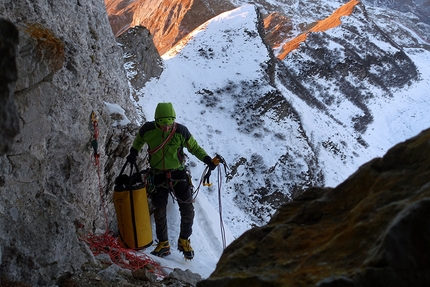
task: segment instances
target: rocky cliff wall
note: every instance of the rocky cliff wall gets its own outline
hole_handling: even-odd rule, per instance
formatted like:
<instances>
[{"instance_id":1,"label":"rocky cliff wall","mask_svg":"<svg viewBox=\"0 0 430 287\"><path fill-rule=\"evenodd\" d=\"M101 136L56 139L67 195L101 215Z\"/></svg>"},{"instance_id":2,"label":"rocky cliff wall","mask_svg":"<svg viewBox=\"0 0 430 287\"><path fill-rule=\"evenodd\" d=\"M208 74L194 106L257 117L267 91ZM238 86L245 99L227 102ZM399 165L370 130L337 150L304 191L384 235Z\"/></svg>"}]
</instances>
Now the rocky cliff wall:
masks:
<instances>
[{"instance_id":1,"label":"rocky cliff wall","mask_svg":"<svg viewBox=\"0 0 430 287\"><path fill-rule=\"evenodd\" d=\"M79 240L78 234L104 231L106 227L102 204L108 207L108 222L114 227L110 203L111 182L121 164L115 157L126 155L129 142L129 130L133 130L137 117L131 109L129 89L123 64L122 50L117 44L110 28L104 3L95 0L81 1L48 1L42 0L20 1L3 1L0 5L0 15L14 24L19 32L19 42L16 62L18 70L14 97L19 115L19 133L4 156L0 156L0 244L1 276L13 280L25 282L33 286L53 286L58 278L76 272L84 262L91 259L87 249ZM92 149L89 143L93 135L90 117L92 110L98 115L100 166L100 186L97 168L91 160ZM114 128L110 113L106 108L105 102L114 103L123 107L132 123L125 127Z\"/></svg>"}]
</instances>

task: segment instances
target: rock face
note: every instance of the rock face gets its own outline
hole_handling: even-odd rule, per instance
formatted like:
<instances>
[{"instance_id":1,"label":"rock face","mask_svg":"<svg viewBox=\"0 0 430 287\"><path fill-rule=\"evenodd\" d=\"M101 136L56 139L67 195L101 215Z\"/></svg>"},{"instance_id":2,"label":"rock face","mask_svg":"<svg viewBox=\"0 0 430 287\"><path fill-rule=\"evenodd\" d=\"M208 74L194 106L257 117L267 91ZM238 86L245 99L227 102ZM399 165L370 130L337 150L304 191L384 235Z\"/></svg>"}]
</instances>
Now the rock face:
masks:
<instances>
[{"instance_id":1,"label":"rock face","mask_svg":"<svg viewBox=\"0 0 430 287\"><path fill-rule=\"evenodd\" d=\"M397 89L404 87L419 79L417 68L413 60L395 43L373 23L371 18L367 16L365 8L361 3L355 6L352 16L344 17L341 26L322 33L315 33L309 34L305 45L300 46L295 52L287 55L283 62L285 68L280 67L278 74L282 83L290 90L294 90L297 96L306 101L309 106L314 106L322 112L328 112L333 119L338 119L339 111L335 111L339 102L349 102L360 111L356 114L351 114L351 123L347 123L352 126L354 131L360 134L364 133L373 121L373 115L367 104L373 98L390 98ZM342 100L326 90L331 88L330 80L336 81ZM377 45L376 39L385 43L382 47ZM332 45L338 45L339 49L331 49ZM392 49L386 49L387 45L391 45Z\"/></svg>"},{"instance_id":2,"label":"rock face","mask_svg":"<svg viewBox=\"0 0 430 287\"><path fill-rule=\"evenodd\" d=\"M137 94L144 86L148 80L155 77L159 77L163 70L162 65L162 60L153 42L152 36L150 34L149 30L141 26L136 26L129 29L118 37L117 41L122 44L124 54L125 66L127 73L129 82L132 87L132 95L136 101L138 101Z\"/></svg>"},{"instance_id":3,"label":"rock face","mask_svg":"<svg viewBox=\"0 0 430 287\"><path fill-rule=\"evenodd\" d=\"M7 88L11 88L10 83L16 80L14 95L19 115L20 132L6 154L0 157L0 197L2 203L0 209L0 258L2 266L0 276L11 280L24 282L33 286L46 286L55 285L57 279L76 272L87 259L88 252L79 240L78 231L83 234L105 230L112 221L112 209L109 200L112 188L107 184L121 166L115 158L126 155L130 141L127 137L128 131L134 129L133 123L126 127L114 127L110 112L106 109L105 102L114 103L124 108L129 119L135 124L137 117L134 111L130 110L131 104L121 48L117 44L110 28L104 4L99 1L37 1L4 1L0 6L0 15L13 22L19 31L19 44L16 64L18 78L11 67L7 71ZM92 150L89 143L95 133L90 123L90 115L93 110L98 115L100 166L95 166L91 159ZM7 102L4 106L4 75L2 75L2 97L1 108L6 107L9 117L4 121L3 110L1 116L2 134L4 123L8 125L10 135L17 132L18 125L12 120L13 106L10 102L10 91L6 90ZM17 44L17 39L12 29L7 36L2 28L1 37L12 36L10 44ZM102 205L107 207L107 219L104 215ZM1 138L3 152L4 146Z\"/></svg>"},{"instance_id":4,"label":"rock face","mask_svg":"<svg viewBox=\"0 0 430 287\"><path fill-rule=\"evenodd\" d=\"M430 212L430 128L417 136L393 147L381 158L376 158L364 165L344 182L335 188L310 188L292 202L284 205L278 210L267 225L250 230L232 243L224 252L214 272L208 279L198 283L198 287L217 286L412 286L430 286L430 258L428 248L430 241L430 228L427 220Z\"/></svg>"},{"instance_id":5,"label":"rock face","mask_svg":"<svg viewBox=\"0 0 430 287\"><path fill-rule=\"evenodd\" d=\"M161 55L166 52L175 44L194 29L206 21L219 14L234 8L230 1L220 0L215 1L191 0L185 0L163 1L164 0L150 1L105 0L111 26L113 31L116 36L120 35L130 27L143 26L149 30L153 36L155 45Z\"/></svg>"},{"instance_id":6,"label":"rock face","mask_svg":"<svg viewBox=\"0 0 430 287\"><path fill-rule=\"evenodd\" d=\"M10 147L13 141L13 139L19 131L19 123L18 112L13 97L13 87L17 79L16 56L16 52L19 39L17 28L10 22L0 18L0 53L2 57L0 61L0 136L0 155L4 154Z\"/></svg>"},{"instance_id":7,"label":"rock face","mask_svg":"<svg viewBox=\"0 0 430 287\"><path fill-rule=\"evenodd\" d=\"M381 7L385 7L405 13L410 12L414 14L423 22L430 25L430 8L429 1L423 0L364 0L363 2L366 4L373 5Z\"/></svg>"}]
</instances>

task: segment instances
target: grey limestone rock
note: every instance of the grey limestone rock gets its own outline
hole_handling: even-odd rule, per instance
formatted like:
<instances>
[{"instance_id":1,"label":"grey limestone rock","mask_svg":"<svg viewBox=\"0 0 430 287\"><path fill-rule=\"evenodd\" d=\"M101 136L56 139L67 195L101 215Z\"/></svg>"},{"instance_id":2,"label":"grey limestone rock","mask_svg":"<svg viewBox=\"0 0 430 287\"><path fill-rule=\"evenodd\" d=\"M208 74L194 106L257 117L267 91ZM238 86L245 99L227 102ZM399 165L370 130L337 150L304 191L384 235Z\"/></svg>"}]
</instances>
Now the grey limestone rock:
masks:
<instances>
[{"instance_id":1,"label":"grey limestone rock","mask_svg":"<svg viewBox=\"0 0 430 287\"><path fill-rule=\"evenodd\" d=\"M12 72L8 74L8 89L11 82L16 81L13 92L20 119L9 120L13 129L9 137L17 133L18 123L20 132L10 144L8 151L0 157L0 230L1 276L6 276L9 280L23 282L32 286L46 286L55 285L58 278L79 271L83 263L88 260L87 251L81 247L80 239L83 234L105 232L108 223L113 229L115 225L113 206L110 201L111 191L104 174L115 174L119 168L122 152L118 148L121 144L112 144L112 138L124 139L127 144L127 136L137 122L137 115L130 99L126 73L123 67L122 50L116 42L109 25L104 3L96 0L82 1L3 1L0 5L0 14L15 25L19 33L19 43L17 47L16 76ZM125 127L112 127L113 123L104 103L116 103L124 109L131 123ZM92 150L89 143L94 134L89 119L92 111L96 112L98 119L100 164L96 167L91 159ZM8 93L9 111L13 111L12 96ZM10 43L17 44L16 35Z\"/></svg>"}]
</instances>

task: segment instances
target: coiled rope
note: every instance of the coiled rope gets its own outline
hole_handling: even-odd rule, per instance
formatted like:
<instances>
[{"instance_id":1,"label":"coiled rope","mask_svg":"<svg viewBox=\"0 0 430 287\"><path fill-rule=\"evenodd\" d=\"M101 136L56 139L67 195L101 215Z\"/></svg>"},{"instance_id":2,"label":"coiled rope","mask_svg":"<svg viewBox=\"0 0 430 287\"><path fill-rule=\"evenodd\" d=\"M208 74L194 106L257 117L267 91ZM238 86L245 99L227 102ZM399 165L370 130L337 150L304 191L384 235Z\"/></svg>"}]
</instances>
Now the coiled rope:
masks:
<instances>
[{"instance_id":1,"label":"coiled rope","mask_svg":"<svg viewBox=\"0 0 430 287\"><path fill-rule=\"evenodd\" d=\"M108 254L113 263L123 268L135 271L141 269L146 269L160 278L167 276L163 270L163 269L168 267L162 267L160 264L144 253L139 253L135 250L122 247L118 242L117 238L110 232L106 232L100 235L90 234L80 239L85 242L86 242L93 253L96 256L100 254Z\"/></svg>"}]
</instances>

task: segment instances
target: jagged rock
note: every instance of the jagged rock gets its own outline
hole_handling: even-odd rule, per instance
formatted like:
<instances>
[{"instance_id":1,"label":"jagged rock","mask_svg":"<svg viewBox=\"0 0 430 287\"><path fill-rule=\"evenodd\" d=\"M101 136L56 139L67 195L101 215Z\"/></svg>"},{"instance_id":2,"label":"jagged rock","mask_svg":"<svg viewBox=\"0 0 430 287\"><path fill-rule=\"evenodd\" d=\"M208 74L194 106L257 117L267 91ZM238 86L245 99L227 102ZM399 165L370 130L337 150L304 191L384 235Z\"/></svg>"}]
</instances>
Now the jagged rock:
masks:
<instances>
[{"instance_id":1,"label":"jagged rock","mask_svg":"<svg viewBox=\"0 0 430 287\"><path fill-rule=\"evenodd\" d=\"M113 264L113 263L109 255L107 254L100 254L94 257L102 264L106 264L109 265Z\"/></svg>"},{"instance_id":2,"label":"jagged rock","mask_svg":"<svg viewBox=\"0 0 430 287\"><path fill-rule=\"evenodd\" d=\"M360 3L355 6L351 15L347 17L342 17L342 25L332 29L308 34L306 41L293 53L289 53L279 65L278 74L283 85L289 89L308 104L329 115L337 122L339 113L336 109L339 102L345 103L349 102L361 112L351 115L351 122L347 124L353 128L356 133L364 133L375 118L367 104L372 98L390 98L395 90L409 85L419 77L417 67L412 59L373 22L372 18L368 16L364 5ZM326 92L330 80L336 81L339 91L338 96ZM387 44L380 46L376 43L375 38ZM338 45L339 49L328 49L332 45ZM390 45L392 49L387 49L385 45ZM381 93L377 93L372 90L377 89ZM357 141L364 145L368 143ZM403 28L404 34L408 34Z\"/></svg>"},{"instance_id":3,"label":"jagged rock","mask_svg":"<svg viewBox=\"0 0 430 287\"><path fill-rule=\"evenodd\" d=\"M138 102L137 92L141 90L149 79L156 77L159 77L163 70L162 65L163 65L162 60L154 44L149 30L141 26L137 26L129 29L118 37L117 41L122 44L123 51L125 56L125 67L127 71L129 81L133 88L132 91L132 95Z\"/></svg>"},{"instance_id":4,"label":"jagged rock","mask_svg":"<svg viewBox=\"0 0 430 287\"><path fill-rule=\"evenodd\" d=\"M430 9L428 1L418 0L377 0L379 1L371 0L364 0L363 3L376 6L383 7L387 7L391 9L399 11L403 13L412 13L416 15L423 22L430 25Z\"/></svg>"},{"instance_id":5,"label":"jagged rock","mask_svg":"<svg viewBox=\"0 0 430 287\"><path fill-rule=\"evenodd\" d=\"M177 285L180 286L196 286L197 282L198 282L202 279L200 275L192 272L188 269L187 270L183 270L176 268L162 281L164 282L168 282L173 280L173 282L177 282L178 281L182 283L182 285ZM171 286L170 283L169 286Z\"/></svg>"},{"instance_id":6,"label":"jagged rock","mask_svg":"<svg viewBox=\"0 0 430 287\"><path fill-rule=\"evenodd\" d=\"M294 201L283 205L274 215L268 224L248 231L226 248L214 272L209 278L198 283L198 287L217 286L392 286L428 286L430 282L430 258L428 248L430 241L430 231L428 220L430 209L430 128L413 138L393 147L381 158L376 158L361 167L343 183L332 189L312 188Z\"/></svg>"},{"instance_id":7,"label":"jagged rock","mask_svg":"<svg viewBox=\"0 0 430 287\"><path fill-rule=\"evenodd\" d=\"M11 147L14 137L19 133L19 122L18 113L13 96L14 84L17 79L16 54L19 38L18 30L12 23L4 19L0 19L0 53L2 56L0 59L0 155L2 155ZM0 176L0 186L4 180Z\"/></svg>"},{"instance_id":8,"label":"jagged rock","mask_svg":"<svg viewBox=\"0 0 430 287\"><path fill-rule=\"evenodd\" d=\"M127 282L127 280L122 277L121 274L122 273L127 276L127 275L131 277L132 275L130 270L123 269L117 265L113 264L111 265L105 269L97 273L98 276L105 281L110 282L116 282L114 283L125 285L123 284Z\"/></svg>"},{"instance_id":9,"label":"jagged rock","mask_svg":"<svg viewBox=\"0 0 430 287\"><path fill-rule=\"evenodd\" d=\"M154 43L161 55L166 52L186 35L206 21L223 12L233 9L235 6L228 0L207 1L197 0L196 1L184 0L164 1L162 0L152 1L105 0L109 16L109 20L114 34L118 36L131 27L139 26L143 26L150 30L154 38Z\"/></svg>"},{"instance_id":10,"label":"jagged rock","mask_svg":"<svg viewBox=\"0 0 430 287\"><path fill-rule=\"evenodd\" d=\"M133 277L141 280L146 281L154 282L157 280L157 276L149 270L146 268L142 268L144 269L139 269L135 271L132 272Z\"/></svg>"}]
</instances>

